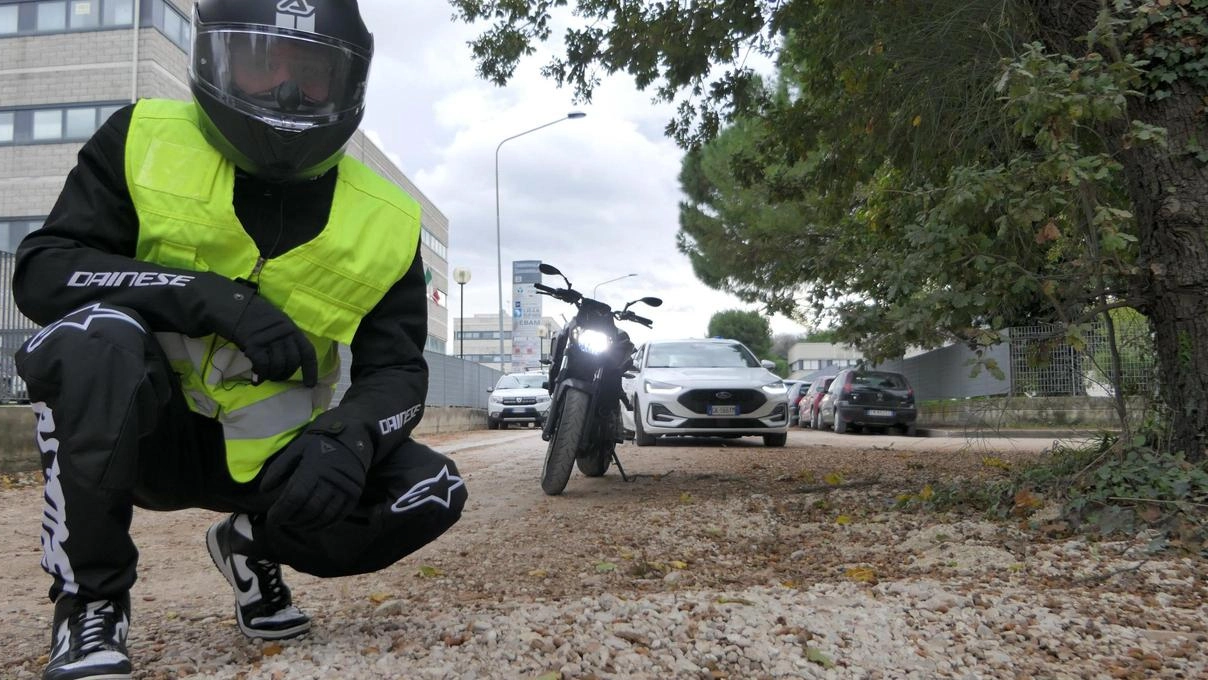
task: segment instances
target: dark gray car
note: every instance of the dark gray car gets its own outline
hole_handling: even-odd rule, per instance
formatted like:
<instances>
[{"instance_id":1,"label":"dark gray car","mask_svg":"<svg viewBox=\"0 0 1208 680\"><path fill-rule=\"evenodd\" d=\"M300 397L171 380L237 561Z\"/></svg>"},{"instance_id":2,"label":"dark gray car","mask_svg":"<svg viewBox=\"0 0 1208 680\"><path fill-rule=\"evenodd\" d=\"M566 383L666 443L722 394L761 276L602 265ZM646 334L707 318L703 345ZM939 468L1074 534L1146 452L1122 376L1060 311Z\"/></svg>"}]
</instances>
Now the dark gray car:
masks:
<instances>
[{"instance_id":1,"label":"dark gray car","mask_svg":"<svg viewBox=\"0 0 1208 680\"><path fill-rule=\"evenodd\" d=\"M866 427L897 428L908 436L914 436L917 411L913 390L905 376L899 373L853 369L846 369L839 372L819 404L819 410L822 428L832 427L836 433L859 430Z\"/></svg>"}]
</instances>

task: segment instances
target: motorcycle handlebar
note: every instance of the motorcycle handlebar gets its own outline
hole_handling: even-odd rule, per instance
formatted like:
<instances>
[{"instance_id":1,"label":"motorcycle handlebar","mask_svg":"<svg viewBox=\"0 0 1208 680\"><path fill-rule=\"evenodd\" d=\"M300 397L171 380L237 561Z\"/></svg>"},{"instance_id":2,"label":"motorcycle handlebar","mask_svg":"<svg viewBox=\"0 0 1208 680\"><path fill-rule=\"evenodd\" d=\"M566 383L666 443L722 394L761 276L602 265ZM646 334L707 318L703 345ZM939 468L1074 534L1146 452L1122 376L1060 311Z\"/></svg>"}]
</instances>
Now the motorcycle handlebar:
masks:
<instances>
[{"instance_id":1,"label":"motorcycle handlebar","mask_svg":"<svg viewBox=\"0 0 1208 680\"><path fill-rule=\"evenodd\" d=\"M555 293L556 289L541 283L534 283L534 287L538 290L549 293Z\"/></svg>"},{"instance_id":2,"label":"motorcycle handlebar","mask_svg":"<svg viewBox=\"0 0 1208 680\"><path fill-rule=\"evenodd\" d=\"M648 327L652 327L653 322L649 319L635 314L632 316L632 320L640 324Z\"/></svg>"}]
</instances>

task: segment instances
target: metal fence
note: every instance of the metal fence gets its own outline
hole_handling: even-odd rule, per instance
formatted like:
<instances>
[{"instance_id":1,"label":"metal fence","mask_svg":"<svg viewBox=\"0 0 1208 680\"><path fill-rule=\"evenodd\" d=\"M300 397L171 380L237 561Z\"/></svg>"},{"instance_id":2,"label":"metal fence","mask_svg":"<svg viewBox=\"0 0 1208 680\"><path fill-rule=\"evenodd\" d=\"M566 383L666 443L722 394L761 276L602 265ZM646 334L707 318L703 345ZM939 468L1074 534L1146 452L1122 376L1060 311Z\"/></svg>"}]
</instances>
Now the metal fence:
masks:
<instances>
[{"instance_id":1,"label":"metal fence","mask_svg":"<svg viewBox=\"0 0 1208 680\"><path fill-rule=\"evenodd\" d=\"M984 349L980 357L965 345L952 345L902 360L880 363L875 368L903 373L912 384L919 399L954 399L984 396L1110 396L1114 393L1111 378L1111 352L1106 323L1100 321L1073 328L1051 325L1014 327L1003 330L1004 342ZM1115 336L1121 363L1119 384L1125 396L1153 396L1157 390L1156 358L1151 335L1144 320L1115 323Z\"/></svg>"},{"instance_id":2,"label":"metal fence","mask_svg":"<svg viewBox=\"0 0 1208 680\"><path fill-rule=\"evenodd\" d=\"M429 382L426 406L457 406L486 408L488 396L487 389L494 386L502 374L499 370L461 359L425 350L424 355L429 367ZM341 399L350 385L349 371L351 364L351 353L347 347L341 345L341 376L336 388L336 403Z\"/></svg>"},{"instance_id":3,"label":"metal fence","mask_svg":"<svg viewBox=\"0 0 1208 680\"><path fill-rule=\"evenodd\" d=\"M19 312L12 295L11 285L15 264L15 256L11 253L0 251L0 281L3 287L3 293L0 297L0 403L8 403L27 400L28 396L24 383L17 374L13 356L23 343L38 330L38 326Z\"/></svg>"}]
</instances>

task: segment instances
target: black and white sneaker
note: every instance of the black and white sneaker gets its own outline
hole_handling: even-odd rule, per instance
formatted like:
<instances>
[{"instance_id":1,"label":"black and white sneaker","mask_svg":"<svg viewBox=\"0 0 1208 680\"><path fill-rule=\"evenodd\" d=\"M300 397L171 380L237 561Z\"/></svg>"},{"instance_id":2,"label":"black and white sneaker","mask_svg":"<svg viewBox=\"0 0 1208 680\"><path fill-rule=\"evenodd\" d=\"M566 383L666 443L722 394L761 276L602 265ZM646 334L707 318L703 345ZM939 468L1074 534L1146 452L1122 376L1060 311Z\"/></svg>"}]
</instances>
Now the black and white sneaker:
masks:
<instances>
[{"instance_id":1,"label":"black and white sneaker","mask_svg":"<svg viewBox=\"0 0 1208 680\"><path fill-rule=\"evenodd\" d=\"M50 659L43 673L43 680L130 680L132 667L127 654L126 642L129 625L129 596L120 601L104 600L88 600L64 593L57 600L55 606Z\"/></svg>"},{"instance_id":2,"label":"black and white sneaker","mask_svg":"<svg viewBox=\"0 0 1208 680\"><path fill-rule=\"evenodd\" d=\"M251 524L246 514L235 514L212 525L207 532L207 546L214 563L232 586L236 599L236 617L239 628L247 637L269 640L285 639L300 635L308 631L311 625L310 618L293 605L289 588L284 584L279 564L266 559L250 557L244 553L252 540Z\"/></svg>"}]
</instances>

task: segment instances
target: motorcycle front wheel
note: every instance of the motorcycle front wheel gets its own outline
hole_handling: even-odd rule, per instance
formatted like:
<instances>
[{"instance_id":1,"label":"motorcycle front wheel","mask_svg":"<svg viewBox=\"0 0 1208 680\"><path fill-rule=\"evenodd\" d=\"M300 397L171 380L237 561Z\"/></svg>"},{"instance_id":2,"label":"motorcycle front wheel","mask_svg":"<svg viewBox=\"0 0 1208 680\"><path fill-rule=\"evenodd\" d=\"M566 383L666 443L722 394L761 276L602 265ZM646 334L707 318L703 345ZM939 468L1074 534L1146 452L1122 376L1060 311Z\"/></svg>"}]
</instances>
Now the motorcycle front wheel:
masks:
<instances>
[{"instance_id":1,"label":"motorcycle front wheel","mask_svg":"<svg viewBox=\"0 0 1208 680\"><path fill-rule=\"evenodd\" d=\"M589 401L589 395L576 389L567 389L564 394L561 405L556 428L549 442L541 477L542 490L548 495L558 495L564 490L570 478L575 461L577 451L586 429Z\"/></svg>"}]
</instances>

